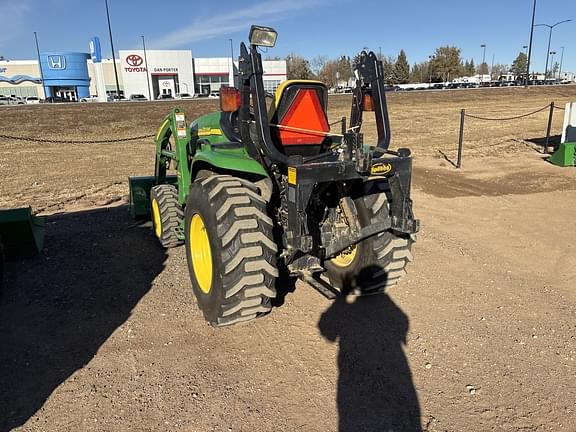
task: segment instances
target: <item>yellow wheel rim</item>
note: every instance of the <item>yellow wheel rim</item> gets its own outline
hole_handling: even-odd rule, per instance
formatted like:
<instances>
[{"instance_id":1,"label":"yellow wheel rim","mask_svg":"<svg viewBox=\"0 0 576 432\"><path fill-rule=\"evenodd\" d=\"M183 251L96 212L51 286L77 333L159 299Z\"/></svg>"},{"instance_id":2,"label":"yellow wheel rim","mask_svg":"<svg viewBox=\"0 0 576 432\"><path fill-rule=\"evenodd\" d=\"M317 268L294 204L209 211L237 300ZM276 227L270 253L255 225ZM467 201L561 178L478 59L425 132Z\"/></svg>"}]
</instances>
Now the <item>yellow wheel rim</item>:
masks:
<instances>
[{"instance_id":1,"label":"yellow wheel rim","mask_svg":"<svg viewBox=\"0 0 576 432\"><path fill-rule=\"evenodd\" d=\"M351 265L355 258L357 253L357 249L356 246L352 246L345 250L338 255L331 259L331 263L339 267L347 267Z\"/></svg>"},{"instance_id":2,"label":"yellow wheel rim","mask_svg":"<svg viewBox=\"0 0 576 432\"><path fill-rule=\"evenodd\" d=\"M212 262L211 249L208 234L202 218L199 214L194 214L190 223L189 230L189 245L193 268L196 280L201 290L204 294L208 294L211 290L212 278Z\"/></svg>"},{"instance_id":3,"label":"yellow wheel rim","mask_svg":"<svg viewBox=\"0 0 576 432\"><path fill-rule=\"evenodd\" d=\"M158 238L161 238L162 232L160 213L159 207L157 202L155 198L152 201L152 212L153 222L155 233Z\"/></svg>"}]
</instances>

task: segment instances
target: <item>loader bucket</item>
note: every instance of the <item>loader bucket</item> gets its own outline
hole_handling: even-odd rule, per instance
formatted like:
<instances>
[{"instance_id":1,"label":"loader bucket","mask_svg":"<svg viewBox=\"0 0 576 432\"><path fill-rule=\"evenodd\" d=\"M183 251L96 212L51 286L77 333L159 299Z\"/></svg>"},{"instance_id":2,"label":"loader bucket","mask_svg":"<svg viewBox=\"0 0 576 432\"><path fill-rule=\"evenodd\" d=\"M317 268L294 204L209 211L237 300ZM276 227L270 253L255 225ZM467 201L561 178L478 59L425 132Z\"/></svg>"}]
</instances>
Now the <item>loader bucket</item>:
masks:
<instances>
[{"instance_id":1,"label":"loader bucket","mask_svg":"<svg viewBox=\"0 0 576 432\"><path fill-rule=\"evenodd\" d=\"M552 164L563 167L572 166L576 165L575 152L576 143L572 142L570 143L561 143L558 149L551 155L549 160Z\"/></svg>"},{"instance_id":2,"label":"loader bucket","mask_svg":"<svg viewBox=\"0 0 576 432\"><path fill-rule=\"evenodd\" d=\"M155 176L133 176L129 178L129 206L131 215L135 219L147 219L150 215L150 190L155 184ZM166 177L166 183L168 184L177 185L177 176L171 175Z\"/></svg>"},{"instance_id":3,"label":"loader bucket","mask_svg":"<svg viewBox=\"0 0 576 432\"><path fill-rule=\"evenodd\" d=\"M36 255L42 250L44 241L44 218L33 216L30 206L27 208L21 208L0 210L0 239L4 247L4 253L7 258L16 257L30 257Z\"/></svg>"}]
</instances>

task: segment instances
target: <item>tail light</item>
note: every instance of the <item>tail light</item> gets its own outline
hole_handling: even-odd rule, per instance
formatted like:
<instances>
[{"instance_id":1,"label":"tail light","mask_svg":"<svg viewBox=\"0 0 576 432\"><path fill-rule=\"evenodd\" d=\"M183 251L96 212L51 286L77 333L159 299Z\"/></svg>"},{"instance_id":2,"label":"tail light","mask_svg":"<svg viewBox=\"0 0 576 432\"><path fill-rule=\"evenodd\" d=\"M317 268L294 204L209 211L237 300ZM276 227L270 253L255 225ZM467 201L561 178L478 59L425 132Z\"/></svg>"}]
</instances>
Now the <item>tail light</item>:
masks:
<instances>
[{"instance_id":1,"label":"tail light","mask_svg":"<svg viewBox=\"0 0 576 432\"><path fill-rule=\"evenodd\" d=\"M240 106L240 91L234 87L221 87L220 92L220 107L221 111L226 112L233 112L237 110Z\"/></svg>"}]
</instances>

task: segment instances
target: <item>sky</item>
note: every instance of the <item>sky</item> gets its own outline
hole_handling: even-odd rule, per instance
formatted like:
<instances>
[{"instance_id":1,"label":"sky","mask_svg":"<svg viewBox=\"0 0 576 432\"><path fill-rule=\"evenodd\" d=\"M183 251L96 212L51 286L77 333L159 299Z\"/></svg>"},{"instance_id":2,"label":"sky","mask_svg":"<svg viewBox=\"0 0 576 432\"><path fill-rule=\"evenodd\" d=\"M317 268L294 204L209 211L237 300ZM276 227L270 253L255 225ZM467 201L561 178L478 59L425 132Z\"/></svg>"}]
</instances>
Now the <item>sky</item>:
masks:
<instances>
[{"instance_id":1,"label":"sky","mask_svg":"<svg viewBox=\"0 0 576 432\"><path fill-rule=\"evenodd\" d=\"M147 49L191 49L194 57L221 57L230 55L230 38L237 57L240 41L246 41L251 24L270 25L278 31L277 45L264 55L284 57L293 52L310 59L320 55L334 58L344 55L352 56L365 47L388 56L395 56L404 48L410 63L426 61L438 46L459 46L464 60L473 59L476 64L481 63L483 54L482 44L486 45L485 61L510 65L529 40L533 0L485 0L473 2L458 0L433 1L415 0L411 2L380 0L366 0L355 2L348 0L222 0L194 1L108 0L115 50L141 48L141 35L145 36ZM87 51L90 37L100 36L104 57L111 57L104 0L0 0L0 54L9 59L36 59L33 31L37 32L41 51ZM554 61L560 60L561 47L565 46L562 70L576 72L576 0L537 0L536 23L552 24L567 19L575 20L555 27L552 36L551 51L558 51ZM547 27L535 27L532 52L533 69L544 72L549 32Z\"/></svg>"}]
</instances>

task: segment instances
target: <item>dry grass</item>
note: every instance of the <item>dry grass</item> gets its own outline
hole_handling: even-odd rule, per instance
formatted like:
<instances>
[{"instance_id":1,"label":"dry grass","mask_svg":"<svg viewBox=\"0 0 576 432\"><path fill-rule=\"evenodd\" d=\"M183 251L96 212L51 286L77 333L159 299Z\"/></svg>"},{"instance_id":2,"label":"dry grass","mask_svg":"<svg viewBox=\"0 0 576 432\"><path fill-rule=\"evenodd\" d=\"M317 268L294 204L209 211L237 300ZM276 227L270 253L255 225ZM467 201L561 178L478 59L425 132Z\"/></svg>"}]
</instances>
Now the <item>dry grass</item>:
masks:
<instances>
[{"instance_id":1,"label":"dry grass","mask_svg":"<svg viewBox=\"0 0 576 432\"><path fill-rule=\"evenodd\" d=\"M576 101L576 85L550 88L518 88L444 91L426 92L410 92L388 93L388 100L392 129L392 139L393 147L410 147L417 156L437 155L439 149L453 156L457 147L459 127L460 110L465 108L467 113L487 117L506 117L531 112L548 104L553 101L562 108L566 102ZM545 136L549 111L545 111L521 120L509 121L489 122L466 118L465 127L465 144L468 155L495 151L494 147L508 146L517 142ZM333 97L331 101L330 117L332 121L343 115L349 116L349 97ZM375 138L375 125L373 119L369 118L364 129L367 141ZM560 133L564 114L558 110L554 116L553 133Z\"/></svg>"},{"instance_id":2,"label":"dry grass","mask_svg":"<svg viewBox=\"0 0 576 432\"><path fill-rule=\"evenodd\" d=\"M77 204L82 206L99 205L125 199L127 191L126 183L128 175L149 175L153 170L154 148L152 139L116 143L90 144L41 143L0 138L0 207L30 205L36 209L51 212ZM393 147L410 147L417 157L438 156L439 149L453 158L457 144L460 108L472 114L495 117L526 113L544 106L552 101L561 105L576 98L576 85L548 88L520 88L459 91L417 92L392 93L388 95L393 134ZM154 134L163 117L175 104L170 102L91 104L75 104L2 107L0 111L0 134L60 140L101 140ZM465 139L467 158L505 148L513 147L523 140L544 136L547 122L547 111L522 120L509 122L484 122L467 118ZM178 102L187 113L189 119L216 110L219 103L213 100ZM349 115L350 96L336 96L329 99L330 122ZM367 116L364 129L367 142L374 139L374 121ZM562 123L562 113L556 112L553 131L559 134Z\"/></svg>"}]
</instances>

